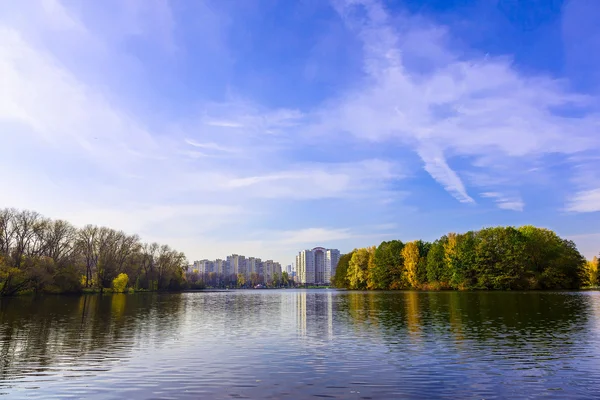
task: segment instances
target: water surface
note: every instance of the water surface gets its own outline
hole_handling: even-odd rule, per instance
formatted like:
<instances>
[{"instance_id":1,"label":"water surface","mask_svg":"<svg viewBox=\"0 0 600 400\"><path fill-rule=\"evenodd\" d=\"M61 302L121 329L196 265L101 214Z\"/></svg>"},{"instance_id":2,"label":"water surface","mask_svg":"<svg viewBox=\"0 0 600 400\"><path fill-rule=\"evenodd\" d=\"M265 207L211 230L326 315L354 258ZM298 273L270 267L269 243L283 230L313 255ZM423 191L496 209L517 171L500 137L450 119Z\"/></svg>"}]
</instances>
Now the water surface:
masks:
<instances>
[{"instance_id":1,"label":"water surface","mask_svg":"<svg viewBox=\"0 0 600 400\"><path fill-rule=\"evenodd\" d=\"M25 297L0 300L0 398L84 398L88 399L213 398L264 398L277 399L322 398L366 399L393 398L591 398L600 396L600 293L596 292L469 292L351 292L327 290L268 290L209 293L158 294Z\"/></svg>"}]
</instances>

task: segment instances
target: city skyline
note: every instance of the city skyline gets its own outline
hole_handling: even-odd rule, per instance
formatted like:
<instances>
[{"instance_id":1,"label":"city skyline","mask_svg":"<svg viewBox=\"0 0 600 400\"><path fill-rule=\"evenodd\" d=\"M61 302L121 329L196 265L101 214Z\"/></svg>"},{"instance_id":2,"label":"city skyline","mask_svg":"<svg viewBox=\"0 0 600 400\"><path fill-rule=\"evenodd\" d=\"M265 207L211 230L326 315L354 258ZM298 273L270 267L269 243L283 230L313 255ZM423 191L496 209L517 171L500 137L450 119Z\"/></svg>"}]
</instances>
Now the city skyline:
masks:
<instances>
[{"instance_id":1,"label":"city skyline","mask_svg":"<svg viewBox=\"0 0 600 400\"><path fill-rule=\"evenodd\" d=\"M193 270L198 272L202 277L212 273L224 277L236 277L242 274L246 280L250 280L253 274L256 274L263 284L269 282L276 276L282 277L283 268L280 263L270 259L266 260L256 257L247 257L243 255L235 253L227 256L223 259L219 258L213 260L205 259L194 261L190 266Z\"/></svg>"}]
</instances>

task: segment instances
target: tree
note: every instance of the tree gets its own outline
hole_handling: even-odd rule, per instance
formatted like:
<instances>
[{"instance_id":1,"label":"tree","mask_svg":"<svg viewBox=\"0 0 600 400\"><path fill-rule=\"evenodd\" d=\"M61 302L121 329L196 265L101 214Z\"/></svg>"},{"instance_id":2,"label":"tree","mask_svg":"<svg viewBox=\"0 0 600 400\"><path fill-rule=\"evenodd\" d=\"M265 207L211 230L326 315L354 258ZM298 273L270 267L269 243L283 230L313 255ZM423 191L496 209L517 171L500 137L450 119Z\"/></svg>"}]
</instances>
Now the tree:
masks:
<instances>
[{"instance_id":1,"label":"tree","mask_svg":"<svg viewBox=\"0 0 600 400\"><path fill-rule=\"evenodd\" d=\"M445 254L445 263L448 267L450 278L450 283L451 287L459 289L464 289L472 287L475 276L474 268L476 263L475 256L475 252L476 240L474 232L470 231L464 234L448 233L448 239L444 246Z\"/></svg>"},{"instance_id":2,"label":"tree","mask_svg":"<svg viewBox=\"0 0 600 400\"><path fill-rule=\"evenodd\" d=\"M417 265L417 279L420 284L424 284L428 282L427 277L427 257L430 250L432 244L428 242L420 240L418 239L416 243L419 250L419 261Z\"/></svg>"},{"instance_id":3,"label":"tree","mask_svg":"<svg viewBox=\"0 0 600 400\"><path fill-rule=\"evenodd\" d=\"M526 272L526 276L529 281L529 288L554 289L573 289L581 286L585 261L573 242L561 238L553 231L532 226L523 226L518 229L525 237L525 244L524 261Z\"/></svg>"},{"instance_id":4,"label":"tree","mask_svg":"<svg viewBox=\"0 0 600 400\"><path fill-rule=\"evenodd\" d=\"M128 275L124 273L120 273L112 282L112 287L114 292L119 293L120 293L124 292L127 286L129 279Z\"/></svg>"},{"instance_id":5,"label":"tree","mask_svg":"<svg viewBox=\"0 0 600 400\"><path fill-rule=\"evenodd\" d=\"M448 237L445 235L433 243L430 248L427 258L427 264L426 269L428 282L438 284L442 287L449 287L449 283L450 277L448 272L448 268L445 262L445 252L444 248L448 241Z\"/></svg>"},{"instance_id":6,"label":"tree","mask_svg":"<svg viewBox=\"0 0 600 400\"><path fill-rule=\"evenodd\" d=\"M476 257L475 271L477 276L477 282L476 287L490 289L523 289L527 287L527 283L525 279L525 269L523 261L525 258L526 240L523 234L513 227L497 227L483 229L477 232Z\"/></svg>"},{"instance_id":7,"label":"tree","mask_svg":"<svg viewBox=\"0 0 600 400\"><path fill-rule=\"evenodd\" d=\"M597 257L593 257L592 260L586 262L586 266L584 276L584 284L588 286L596 286L600 283L599 280L599 261Z\"/></svg>"},{"instance_id":8,"label":"tree","mask_svg":"<svg viewBox=\"0 0 600 400\"><path fill-rule=\"evenodd\" d=\"M339 260L336 269L335 274L332 280L332 286L339 288L349 288L349 282L347 276L349 265L351 258L355 251L354 249L353 251L347 254L342 255Z\"/></svg>"},{"instance_id":9,"label":"tree","mask_svg":"<svg viewBox=\"0 0 600 400\"><path fill-rule=\"evenodd\" d=\"M284 287L288 287L289 285L290 280L289 275L287 272L288 271L283 271L282 274L281 278L281 282Z\"/></svg>"},{"instance_id":10,"label":"tree","mask_svg":"<svg viewBox=\"0 0 600 400\"><path fill-rule=\"evenodd\" d=\"M281 283L281 279L279 274L278 273L274 273L271 281L270 284L273 287L279 287Z\"/></svg>"},{"instance_id":11,"label":"tree","mask_svg":"<svg viewBox=\"0 0 600 400\"><path fill-rule=\"evenodd\" d=\"M372 259L375 248L374 246L369 248L362 248L354 251L349 263L347 274L350 289L367 289L367 284L369 267L370 261L372 264Z\"/></svg>"},{"instance_id":12,"label":"tree","mask_svg":"<svg viewBox=\"0 0 600 400\"><path fill-rule=\"evenodd\" d=\"M61 220L51 221L32 211L20 211L13 209L0 209L0 296L12 295L27 291L60 293L80 291L82 287L96 287L101 290L111 286L115 278L122 274L131 277L137 288L162 289L177 290L185 281L184 271L187 266L184 255L165 246L141 244L138 237L104 227L88 225L81 229L77 229L67 222Z\"/></svg>"},{"instance_id":13,"label":"tree","mask_svg":"<svg viewBox=\"0 0 600 400\"><path fill-rule=\"evenodd\" d=\"M404 267L407 281L412 288L418 288L427 281L427 254L429 250L430 244L419 240L417 241L409 242L404 247L402 251L402 255L404 262Z\"/></svg>"},{"instance_id":14,"label":"tree","mask_svg":"<svg viewBox=\"0 0 600 400\"><path fill-rule=\"evenodd\" d=\"M246 279L244 274L242 273L238 273L237 276L237 284L239 288L244 287L246 283Z\"/></svg>"},{"instance_id":15,"label":"tree","mask_svg":"<svg viewBox=\"0 0 600 400\"><path fill-rule=\"evenodd\" d=\"M404 245L401 241L395 240L382 242L376 249L374 253L373 268L371 269L369 287L372 289L386 289L402 287L403 273L403 265L402 250Z\"/></svg>"},{"instance_id":16,"label":"tree","mask_svg":"<svg viewBox=\"0 0 600 400\"><path fill-rule=\"evenodd\" d=\"M250 277L251 283L253 287L257 286L261 281L260 276L257 272L252 272L250 275Z\"/></svg>"}]
</instances>

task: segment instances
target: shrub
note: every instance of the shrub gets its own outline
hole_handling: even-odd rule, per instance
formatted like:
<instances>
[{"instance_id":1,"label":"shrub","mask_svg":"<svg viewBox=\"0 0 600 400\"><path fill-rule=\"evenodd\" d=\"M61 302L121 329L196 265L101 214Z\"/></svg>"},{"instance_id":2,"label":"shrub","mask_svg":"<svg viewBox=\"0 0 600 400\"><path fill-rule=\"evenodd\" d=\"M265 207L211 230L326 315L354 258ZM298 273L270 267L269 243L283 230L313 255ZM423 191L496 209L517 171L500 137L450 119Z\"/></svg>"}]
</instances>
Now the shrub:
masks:
<instances>
[{"instance_id":1,"label":"shrub","mask_svg":"<svg viewBox=\"0 0 600 400\"><path fill-rule=\"evenodd\" d=\"M121 273L113 280L112 285L113 291L116 293L120 293L124 292L127 286L129 279L128 275L124 273Z\"/></svg>"}]
</instances>

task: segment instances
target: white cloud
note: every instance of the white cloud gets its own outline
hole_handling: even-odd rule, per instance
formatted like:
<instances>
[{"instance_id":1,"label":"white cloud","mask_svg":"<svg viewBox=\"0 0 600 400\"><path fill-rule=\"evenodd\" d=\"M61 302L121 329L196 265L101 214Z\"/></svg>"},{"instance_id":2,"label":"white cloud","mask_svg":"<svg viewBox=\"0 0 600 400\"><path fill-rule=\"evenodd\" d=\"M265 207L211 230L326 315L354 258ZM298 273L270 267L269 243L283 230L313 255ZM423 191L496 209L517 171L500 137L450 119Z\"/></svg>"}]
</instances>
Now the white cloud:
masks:
<instances>
[{"instance_id":1,"label":"white cloud","mask_svg":"<svg viewBox=\"0 0 600 400\"><path fill-rule=\"evenodd\" d=\"M456 173L449 166L441 150L435 147L424 145L426 146L421 146L418 152L425 164L425 170L437 181L444 186L445 189L458 200L464 203L474 203L474 201L468 194L462 181Z\"/></svg>"},{"instance_id":2,"label":"white cloud","mask_svg":"<svg viewBox=\"0 0 600 400\"><path fill-rule=\"evenodd\" d=\"M600 211L600 188L598 189L586 190L578 192L571 198L566 207L567 211L578 212L596 212Z\"/></svg>"},{"instance_id":3,"label":"white cloud","mask_svg":"<svg viewBox=\"0 0 600 400\"><path fill-rule=\"evenodd\" d=\"M332 198L346 198L370 193L375 196L393 179L399 179L403 176L394 163L377 160L366 160L361 162L351 163L317 163L296 165L293 169L284 170L280 172L254 176L236 177L222 181L217 187L228 189L244 188L246 197L285 198L298 200ZM302 190L310 186L311 190Z\"/></svg>"},{"instance_id":4,"label":"white cloud","mask_svg":"<svg viewBox=\"0 0 600 400\"><path fill-rule=\"evenodd\" d=\"M219 127L234 128L243 128L244 126L243 124L235 122L229 121L210 120L206 122L207 125Z\"/></svg>"},{"instance_id":5,"label":"white cloud","mask_svg":"<svg viewBox=\"0 0 600 400\"><path fill-rule=\"evenodd\" d=\"M494 199L498 207L502 209L516 211L523 211L525 204L519 196L507 196L501 193L493 192L486 192L481 194L481 197Z\"/></svg>"},{"instance_id":6,"label":"white cloud","mask_svg":"<svg viewBox=\"0 0 600 400\"><path fill-rule=\"evenodd\" d=\"M221 146L215 143L200 143L195 141L191 139L185 139L185 142L191 146L203 149L211 150L215 150L221 152L226 152L231 153L231 152L235 153L240 151L237 149L226 147Z\"/></svg>"}]
</instances>

